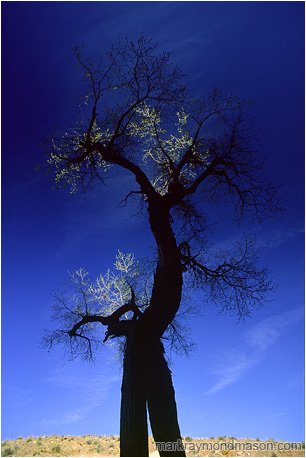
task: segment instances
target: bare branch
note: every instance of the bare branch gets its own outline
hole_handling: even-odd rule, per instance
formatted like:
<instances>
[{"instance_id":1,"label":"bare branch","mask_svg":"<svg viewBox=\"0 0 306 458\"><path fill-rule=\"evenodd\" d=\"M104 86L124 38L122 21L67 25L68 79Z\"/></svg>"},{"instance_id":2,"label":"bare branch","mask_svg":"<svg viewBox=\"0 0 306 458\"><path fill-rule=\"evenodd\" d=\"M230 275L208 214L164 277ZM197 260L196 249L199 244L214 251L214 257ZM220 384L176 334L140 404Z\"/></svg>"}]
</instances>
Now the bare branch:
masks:
<instances>
[{"instance_id":1,"label":"bare branch","mask_svg":"<svg viewBox=\"0 0 306 458\"><path fill-rule=\"evenodd\" d=\"M119 337L125 337L132 332L136 323L142 316L140 309L146 308L149 302L147 298L148 291L148 270L141 267L132 254L124 254L119 251L114 266L119 275L108 271L105 276L101 276L93 283L88 274L83 268L69 274L69 281L64 284L64 289L54 294L55 303L53 309L53 320L58 323L58 328L54 331L45 333L43 345L50 349L55 342L70 347L70 356L81 355L88 359L93 359L94 346L101 345L102 341L101 330L101 324L107 328L105 336L104 343L110 338Z\"/></svg>"},{"instance_id":2,"label":"bare branch","mask_svg":"<svg viewBox=\"0 0 306 458\"><path fill-rule=\"evenodd\" d=\"M267 299L266 294L271 292L276 288L267 269L257 267L259 252L255 247L255 243L254 239L245 239L244 244L240 243L236 244L232 252L221 252L216 256L215 267L208 267L200 256L192 256L188 244L181 244L182 261L187 271L191 273L197 286L208 291L208 297L218 305L222 305L222 310L227 310L241 318L250 314L251 310L262 306Z\"/></svg>"},{"instance_id":3,"label":"bare branch","mask_svg":"<svg viewBox=\"0 0 306 458\"><path fill-rule=\"evenodd\" d=\"M148 210L150 227L158 247L157 264L154 277L145 282L132 266L131 257L117 259L120 272L117 276L109 271L94 282L87 281L81 268L72 296L63 293L56 296L56 318L64 325L49 339L61 342L68 337L71 350L75 347L78 354L83 350L92 358L94 336L100 324L107 326L104 342L113 337L128 336L141 321L161 335L170 324L170 339L182 342L182 334L172 321L179 311L182 289L182 273L193 282L192 286L205 288L209 299L220 303L222 308L243 316L262 304L273 287L268 271L257 267L258 254L252 241L237 245L233 250L214 256L208 248L208 239L212 229L203 210L205 202L220 204L231 198L234 208L233 214L239 223L242 216L262 218L282 210L281 200L276 197L276 188L264 181L265 164L255 149L255 135L250 129L248 109L252 103L214 89L200 101L192 101L182 80L182 72L170 62L170 53L158 53L151 40L140 37L136 43L125 41L110 49L99 62L85 56L80 49L76 50L77 61L83 72L88 86L85 98L87 119L62 135L52 138L48 164L54 175L56 185L68 184L73 192L80 188L87 189L97 178L102 181L112 166L123 168L133 175L139 188L128 193L120 205L126 205L130 196L137 194L141 196L142 205Z\"/></svg>"}]
</instances>

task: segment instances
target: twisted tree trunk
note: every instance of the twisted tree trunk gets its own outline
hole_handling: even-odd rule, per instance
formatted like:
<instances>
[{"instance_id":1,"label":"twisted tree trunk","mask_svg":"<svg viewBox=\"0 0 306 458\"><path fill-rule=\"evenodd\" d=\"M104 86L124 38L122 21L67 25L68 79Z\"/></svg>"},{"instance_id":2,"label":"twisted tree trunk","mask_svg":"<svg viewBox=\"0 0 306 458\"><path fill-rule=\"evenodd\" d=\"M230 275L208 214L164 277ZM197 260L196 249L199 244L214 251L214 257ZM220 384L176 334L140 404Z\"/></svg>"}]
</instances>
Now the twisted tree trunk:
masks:
<instances>
[{"instance_id":1,"label":"twisted tree trunk","mask_svg":"<svg viewBox=\"0 0 306 458\"><path fill-rule=\"evenodd\" d=\"M156 443L160 456L186 456L182 446L182 441L178 422L175 396L171 374L164 356L164 350L162 344L158 341L153 348L148 380L148 409L150 422L154 439Z\"/></svg>"},{"instance_id":2,"label":"twisted tree trunk","mask_svg":"<svg viewBox=\"0 0 306 458\"><path fill-rule=\"evenodd\" d=\"M146 403L147 401L147 363L144 350L145 342L138 338L137 332L127 338L124 360L123 375L121 393L120 440L120 456L131 457L148 456L148 438L147 415Z\"/></svg>"},{"instance_id":3,"label":"twisted tree trunk","mask_svg":"<svg viewBox=\"0 0 306 458\"><path fill-rule=\"evenodd\" d=\"M159 340L139 338L137 333L127 339L125 355L122 388L120 432L120 456L148 456L147 406L153 435L161 456L186 456L181 446L182 441L177 416L177 411L174 391L171 374L165 359L163 346Z\"/></svg>"},{"instance_id":4,"label":"twisted tree trunk","mask_svg":"<svg viewBox=\"0 0 306 458\"><path fill-rule=\"evenodd\" d=\"M164 351L160 339L167 327L172 321L180 305L182 286L182 270L180 254L171 226L169 211L160 199L150 201L148 206L150 225L158 247L158 263L154 278L154 282L150 304L138 321L132 334L127 339L122 387L122 400L121 409L120 452L121 456L148 456L148 439L146 402L148 407L153 436L156 442L172 444L172 450L160 450L160 456L185 456L184 451L180 449L181 439L177 416L177 411L171 374L163 355Z\"/></svg>"}]
</instances>

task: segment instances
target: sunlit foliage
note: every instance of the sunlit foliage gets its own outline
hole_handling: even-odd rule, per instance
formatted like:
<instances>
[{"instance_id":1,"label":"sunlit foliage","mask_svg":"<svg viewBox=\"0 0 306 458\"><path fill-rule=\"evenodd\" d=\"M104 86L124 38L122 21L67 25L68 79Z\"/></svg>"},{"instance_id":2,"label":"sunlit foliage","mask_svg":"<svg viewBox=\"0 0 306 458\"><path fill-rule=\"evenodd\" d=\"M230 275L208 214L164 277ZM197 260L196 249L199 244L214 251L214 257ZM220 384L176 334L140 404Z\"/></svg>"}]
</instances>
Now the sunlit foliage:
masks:
<instances>
[{"instance_id":1,"label":"sunlit foliage","mask_svg":"<svg viewBox=\"0 0 306 458\"><path fill-rule=\"evenodd\" d=\"M68 339L71 345L81 341L92 355L92 341L88 336L102 324L108 326L106 338L126 336L145 310L149 311L158 272L159 286L167 283L162 279L164 260L168 258L168 280L172 274L171 259L176 259L176 286L181 291L175 292L174 309L164 321L161 334L168 327L164 337L173 343L180 342L187 348L180 331L181 324L174 321L184 310L180 304L182 284L192 289L203 290L209 302L217 304L220 309L242 318L261 306L274 286L267 270L258 266L258 252L251 236L224 250L211 249L210 237L211 231L204 204L233 204L233 219L240 223L242 218L261 220L282 210L282 200L278 198L275 187L265 181L265 163L257 149L257 133L251 130L249 114L252 102L213 88L206 96L194 100L190 95L181 72L171 61L169 53L160 53L150 40L140 37L136 44L127 40L110 48L98 62L86 56L81 48L76 48L76 57L88 89L83 97L83 122L50 140L47 166L56 186L68 186L71 193L87 188L99 179L103 184L116 168L121 168L133 175L137 189L130 192L122 202L126 203L131 195L137 195L140 200L158 247L155 270L144 268L131 254L125 255L119 251L113 268L93 281L85 270L79 269L70 275L66 290L56 295L55 318L64 324L59 331L49 337L49 341ZM171 255L167 252L169 239L173 245ZM164 306L165 318L170 307L166 300ZM190 316L189 301L183 301L187 311ZM162 286L164 297L168 288Z\"/></svg>"}]
</instances>

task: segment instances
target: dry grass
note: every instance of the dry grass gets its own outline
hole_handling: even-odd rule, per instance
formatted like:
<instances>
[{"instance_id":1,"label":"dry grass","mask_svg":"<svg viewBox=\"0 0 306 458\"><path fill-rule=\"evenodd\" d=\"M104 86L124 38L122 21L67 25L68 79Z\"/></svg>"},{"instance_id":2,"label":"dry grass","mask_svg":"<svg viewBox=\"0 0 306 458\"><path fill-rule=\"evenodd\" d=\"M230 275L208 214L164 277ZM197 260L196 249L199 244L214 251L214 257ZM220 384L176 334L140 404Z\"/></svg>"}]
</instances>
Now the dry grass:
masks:
<instances>
[{"instance_id":1,"label":"dry grass","mask_svg":"<svg viewBox=\"0 0 306 458\"><path fill-rule=\"evenodd\" d=\"M18 438L15 440L7 440L1 443L1 456L5 456L26 457L30 456L43 457L50 456L54 457L69 456L73 457L77 456L88 457L112 457L119 456L119 448L120 444L118 436L90 436L90 435L78 437L72 436L60 436L55 435L47 437L42 436L38 437ZM150 453L155 451L155 446L152 436L149 440L150 448Z\"/></svg>"},{"instance_id":2,"label":"dry grass","mask_svg":"<svg viewBox=\"0 0 306 458\"><path fill-rule=\"evenodd\" d=\"M83 436L79 437L71 436L58 436L54 435L49 437L40 436L35 438L30 436L24 439L20 437L15 440L7 440L1 443L1 456L5 456L26 457L31 456L44 457L48 456L57 457L65 456L100 457L110 457L119 456L119 436ZM206 439L193 439L186 437L184 441L186 445L186 455L190 457L201 456L223 457L226 456L267 457L280 456L286 457L301 456L305 456L305 449L300 450L282 451L264 451L257 450L233 451L221 449L216 450L217 446L222 442L230 443L234 441L240 444L255 443L259 440L228 438L223 437ZM150 456L159 456L152 437L150 435L149 442ZM213 450L201 449L195 450L194 444L201 444L210 444ZM276 449L278 443L275 441Z\"/></svg>"}]
</instances>

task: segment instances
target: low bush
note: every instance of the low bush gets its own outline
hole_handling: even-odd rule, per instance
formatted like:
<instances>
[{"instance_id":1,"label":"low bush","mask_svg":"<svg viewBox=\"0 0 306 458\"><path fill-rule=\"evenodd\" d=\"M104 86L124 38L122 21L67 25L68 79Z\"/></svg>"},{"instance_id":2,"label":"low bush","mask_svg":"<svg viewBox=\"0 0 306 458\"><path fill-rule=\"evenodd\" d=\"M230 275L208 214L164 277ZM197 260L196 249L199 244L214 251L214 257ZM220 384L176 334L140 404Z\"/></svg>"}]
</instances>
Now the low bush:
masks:
<instances>
[{"instance_id":1,"label":"low bush","mask_svg":"<svg viewBox=\"0 0 306 458\"><path fill-rule=\"evenodd\" d=\"M5 457L9 456L13 456L14 454L14 450L10 447L6 447L2 450L1 451L1 456Z\"/></svg>"}]
</instances>

